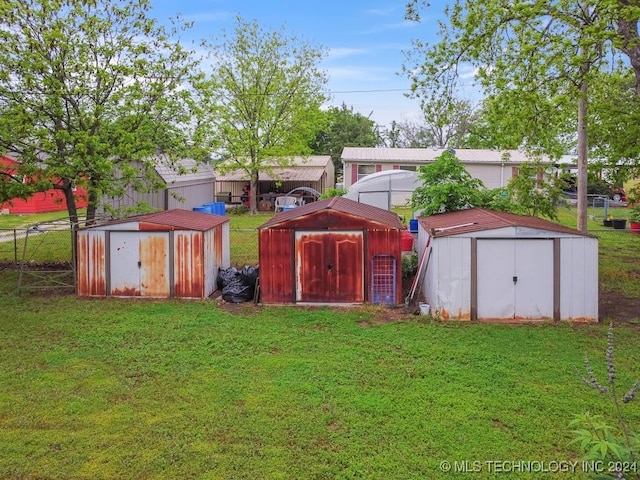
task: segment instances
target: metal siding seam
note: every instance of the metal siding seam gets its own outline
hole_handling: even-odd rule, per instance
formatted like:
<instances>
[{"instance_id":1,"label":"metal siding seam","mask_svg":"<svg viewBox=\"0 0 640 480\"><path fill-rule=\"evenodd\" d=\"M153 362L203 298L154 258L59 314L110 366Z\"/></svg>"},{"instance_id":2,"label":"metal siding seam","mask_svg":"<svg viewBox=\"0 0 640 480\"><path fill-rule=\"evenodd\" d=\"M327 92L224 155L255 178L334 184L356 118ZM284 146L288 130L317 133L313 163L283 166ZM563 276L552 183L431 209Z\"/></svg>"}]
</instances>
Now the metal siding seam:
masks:
<instances>
[{"instance_id":1,"label":"metal siding seam","mask_svg":"<svg viewBox=\"0 0 640 480\"><path fill-rule=\"evenodd\" d=\"M105 272L105 296L111 296L111 276L110 245L110 240L111 230L105 230L104 233L105 237L104 241L105 243L104 247L105 251L105 260L104 264Z\"/></svg>"},{"instance_id":2,"label":"metal siding seam","mask_svg":"<svg viewBox=\"0 0 640 480\"><path fill-rule=\"evenodd\" d=\"M477 275L478 271L477 266L477 238L472 236L470 245L471 247L470 272L470 282L471 280L470 289L470 321L477 320L477 306L478 298L477 287L478 289Z\"/></svg>"},{"instance_id":3,"label":"metal siding seam","mask_svg":"<svg viewBox=\"0 0 640 480\"><path fill-rule=\"evenodd\" d=\"M553 279L554 283L553 290L553 317L554 321L560 321L561 319L560 301L561 295L561 270L560 259L561 243L560 238L553 238Z\"/></svg>"},{"instance_id":4,"label":"metal siding seam","mask_svg":"<svg viewBox=\"0 0 640 480\"><path fill-rule=\"evenodd\" d=\"M168 250L169 260L168 258L169 278L169 296L173 298L176 294L175 289L175 266L174 262L175 258L175 254L174 250L175 246L175 241L174 237L175 233L175 230L171 230L169 233Z\"/></svg>"}]
</instances>

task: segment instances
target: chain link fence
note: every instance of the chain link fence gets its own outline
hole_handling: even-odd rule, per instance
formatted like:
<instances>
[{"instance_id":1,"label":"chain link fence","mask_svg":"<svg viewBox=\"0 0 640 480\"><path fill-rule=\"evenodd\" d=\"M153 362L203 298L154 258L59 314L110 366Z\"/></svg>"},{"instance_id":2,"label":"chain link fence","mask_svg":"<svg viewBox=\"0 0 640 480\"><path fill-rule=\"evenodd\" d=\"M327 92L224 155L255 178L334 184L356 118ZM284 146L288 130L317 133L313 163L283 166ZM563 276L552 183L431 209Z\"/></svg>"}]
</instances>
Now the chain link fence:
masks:
<instances>
[{"instance_id":1,"label":"chain link fence","mask_svg":"<svg viewBox=\"0 0 640 480\"><path fill-rule=\"evenodd\" d=\"M0 261L20 270L17 289L58 289L62 288L71 290L75 288L74 254L74 229L67 219L35 224L25 228L0 229Z\"/></svg>"}]
</instances>

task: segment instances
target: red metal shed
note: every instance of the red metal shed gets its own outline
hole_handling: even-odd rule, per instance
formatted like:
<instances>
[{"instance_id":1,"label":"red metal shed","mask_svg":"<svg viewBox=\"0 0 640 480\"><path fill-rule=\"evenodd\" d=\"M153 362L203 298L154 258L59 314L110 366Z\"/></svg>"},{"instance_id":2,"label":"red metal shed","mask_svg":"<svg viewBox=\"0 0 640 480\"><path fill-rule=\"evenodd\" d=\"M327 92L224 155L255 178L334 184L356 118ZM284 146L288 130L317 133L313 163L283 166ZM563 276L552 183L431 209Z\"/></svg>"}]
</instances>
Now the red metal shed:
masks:
<instances>
[{"instance_id":1,"label":"red metal shed","mask_svg":"<svg viewBox=\"0 0 640 480\"><path fill-rule=\"evenodd\" d=\"M218 269L230 267L229 222L228 217L176 209L161 212L137 216L79 230L76 237L77 293L82 296L128 296L206 298L215 291Z\"/></svg>"},{"instance_id":2,"label":"red metal shed","mask_svg":"<svg viewBox=\"0 0 640 480\"><path fill-rule=\"evenodd\" d=\"M260 294L263 303L337 303L341 304L376 303L395 305L402 303L401 233L404 228L397 214L341 197L335 197L307 204L278 214L259 228Z\"/></svg>"}]
</instances>

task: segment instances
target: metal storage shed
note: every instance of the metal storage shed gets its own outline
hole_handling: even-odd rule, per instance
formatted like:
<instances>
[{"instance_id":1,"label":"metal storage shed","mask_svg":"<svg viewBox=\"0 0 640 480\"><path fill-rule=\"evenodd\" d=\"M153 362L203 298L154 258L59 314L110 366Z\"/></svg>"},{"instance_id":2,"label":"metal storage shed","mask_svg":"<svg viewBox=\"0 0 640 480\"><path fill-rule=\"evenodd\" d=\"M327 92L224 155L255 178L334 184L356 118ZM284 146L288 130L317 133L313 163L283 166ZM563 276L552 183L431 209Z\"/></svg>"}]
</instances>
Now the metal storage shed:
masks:
<instances>
[{"instance_id":1,"label":"metal storage shed","mask_svg":"<svg viewBox=\"0 0 640 480\"><path fill-rule=\"evenodd\" d=\"M263 303L275 303L358 304L367 302L394 305L401 303L402 297L401 233L404 227L396 214L371 206L340 197L336 197L307 204L278 214L259 228L260 294Z\"/></svg>"},{"instance_id":2,"label":"metal storage shed","mask_svg":"<svg viewBox=\"0 0 640 480\"><path fill-rule=\"evenodd\" d=\"M160 187L156 189L150 187L150 180L145 179L143 165L139 163L140 175L137 181L140 185L129 184L125 187L121 196L115 197L102 197L99 209L100 213L106 212L107 206L111 209L117 210L130 209L139 205L143 204L154 209L163 210L181 209L190 210L197 206L214 201L215 177L212 166L190 159L171 160L165 155L158 155L152 159L154 179Z\"/></svg>"},{"instance_id":3,"label":"metal storage shed","mask_svg":"<svg viewBox=\"0 0 640 480\"><path fill-rule=\"evenodd\" d=\"M230 264L229 235L229 221L228 217L175 209L167 211L137 216L79 230L76 235L77 292L79 296L122 296L207 298L216 290L218 268L228 268Z\"/></svg>"},{"instance_id":4,"label":"metal storage shed","mask_svg":"<svg viewBox=\"0 0 640 480\"><path fill-rule=\"evenodd\" d=\"M481 209L470 209L418 218L418 254L426 258L422 292L433 313L445 319L472 320L543 320L598 321L598 247L597 238L570 228L539 218Z\"/></svg>"}]
</instances>

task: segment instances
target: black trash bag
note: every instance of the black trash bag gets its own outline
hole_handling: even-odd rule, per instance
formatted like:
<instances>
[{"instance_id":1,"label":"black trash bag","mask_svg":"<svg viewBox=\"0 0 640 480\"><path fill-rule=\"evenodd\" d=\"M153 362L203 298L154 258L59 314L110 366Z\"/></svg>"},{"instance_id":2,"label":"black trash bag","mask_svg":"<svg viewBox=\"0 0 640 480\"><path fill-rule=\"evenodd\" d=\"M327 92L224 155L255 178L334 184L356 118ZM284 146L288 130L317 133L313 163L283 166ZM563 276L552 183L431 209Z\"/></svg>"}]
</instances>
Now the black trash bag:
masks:
<instances>
[{"instance_id":1,"label":"black trash bag","mask_svg":"<svg viewBox=\"0 0 640 480\"><path fill-rule=\"evenodd\" d=\"M254 287L255 287L259 274L259 267L246 266L241 269L240 273L245 277L247 282L252 283Z\"/></svg>"},{"instance_id":2,"label":"black trash bag","mask_svg":"<svg viewBox=\"0 0 640 480\"><path fill-rule=\"evenodd\" d=\"M232 267L225 270L219 270L218 277L219 285L221 282L222 294L223 300L233 303L241 303L253 300L258 276L258 268L246 266L240 271Z\"/></svg>"},{"instance_id":3,"label":"black trash bag","mask_svg":"<svg viewBox=\"0 0 640 480\"><path fill-rule=\"evenodd\" d=\"M239 273L235 267L231 267L226 269L219 268L217 276L217 287L220 291L226 285L235 279L235 278Z\"/></svg>"}]
</instances>

